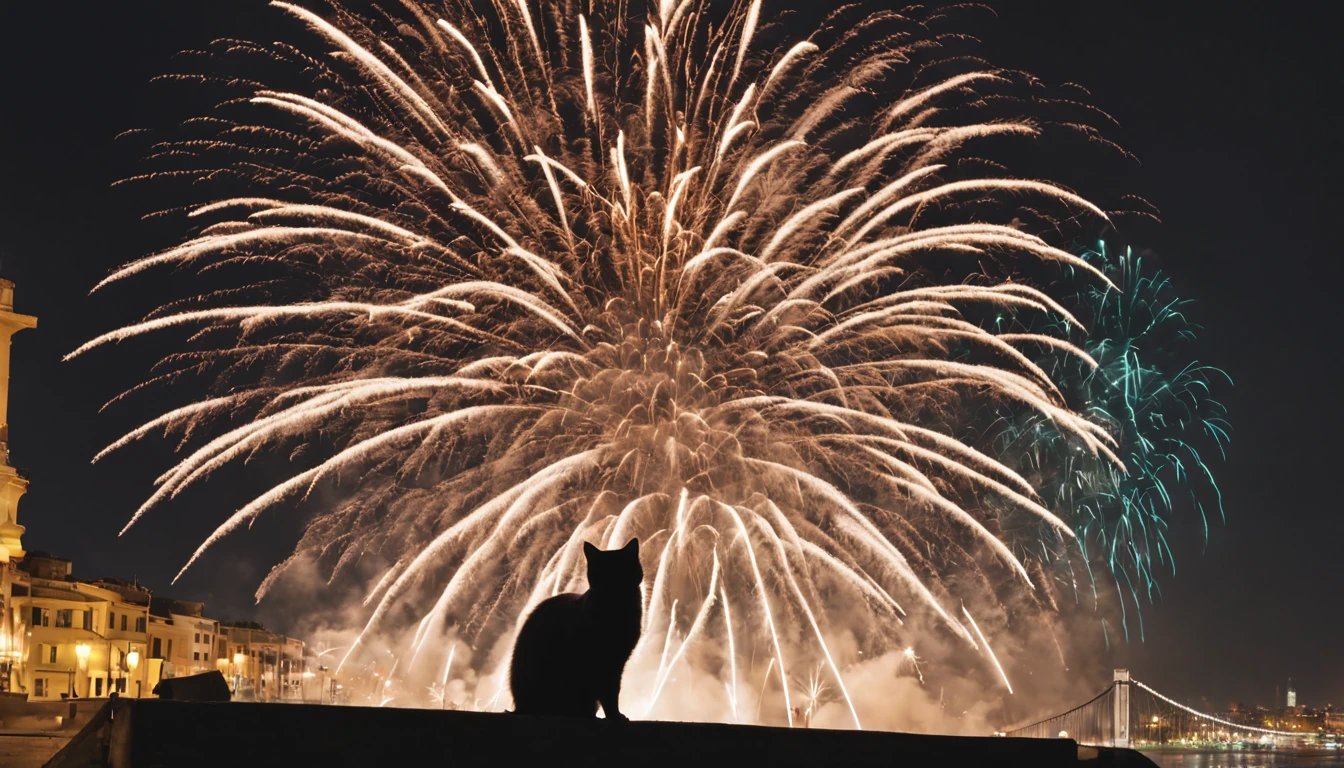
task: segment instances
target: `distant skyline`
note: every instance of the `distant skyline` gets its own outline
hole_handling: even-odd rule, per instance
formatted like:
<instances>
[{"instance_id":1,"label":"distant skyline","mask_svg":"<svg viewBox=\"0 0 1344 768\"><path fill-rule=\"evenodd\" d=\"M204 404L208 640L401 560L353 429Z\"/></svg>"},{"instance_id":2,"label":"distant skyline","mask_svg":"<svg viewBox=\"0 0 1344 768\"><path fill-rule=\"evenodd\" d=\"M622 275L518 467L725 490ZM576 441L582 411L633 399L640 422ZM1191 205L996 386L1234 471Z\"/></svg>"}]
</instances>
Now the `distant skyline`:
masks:
<instances>
[{"instance_id":1,"label":"distant skyline","mask_svg":"<svg viewBox=\"0 0 1344 768\"><path fill-rule=\"evenodd\" d=\"M1233 427L1228 462L1219 468L1228 522L1212 519L1206 548L1196 519L1179 520L1172 531L1178 573L1160 575L1161 596L1142 612L1142 639L1118 640L1115 661L1164 692L1196 703L1280 706L1290 676L1302 705L1344 704L1344 516L1339 513L1338 435L1344 434L1337 313L1342 263L1334 225L1344 202L1344 91L1336 33L1344 22L1344 4L1308 4L1284 9L1248 2L1085 4L1061 0L992 2L998 13L976 27L992 64L1029 70L1051 85L1075 81L1091 91L1091 102L1120 121L1107 135L1139 158L1115 183L1161 208L1163 224L1121 235L1154 250L1205 331L1196 347L1201 360L1227 369L1237 385L1225 397ZM33 483L18 509L26 546L72 559L77 578L134 577L160 594L204 602L214 618L255 618L285 630L286 607L253 602L251 594L272 565L285 557L302 521L274 515L231 537L175 587L169 582L201 539L230 510L207 489L190 492L120 539L116 533L148 494L172 446L158 441L90 466L96 451L157 412L143 398L101 407L122 388L142 377L168 345L128 344L115 360L60 362L77 345L142 313L162 279L153 276L125 293L86 295L109 270L182 234L139 218L150 210L144 199L110 184L137 171L137 156L112 138L127 129L160 124L181 114L180 90L150 85L176 52L223 36L270 38L278 16L260 0L224 4L175 0L131 0L88 7L72 18L61 5L28 2L6 10L11 30L25 30L2 53L11 88L2 123L5 154L0 181L0 275L17 282L16 311L39 316L39 326L14 336L10 404L12 458ZM264 483L265 465L220 478L225 483Z\"/></svg>"}]
</instances>

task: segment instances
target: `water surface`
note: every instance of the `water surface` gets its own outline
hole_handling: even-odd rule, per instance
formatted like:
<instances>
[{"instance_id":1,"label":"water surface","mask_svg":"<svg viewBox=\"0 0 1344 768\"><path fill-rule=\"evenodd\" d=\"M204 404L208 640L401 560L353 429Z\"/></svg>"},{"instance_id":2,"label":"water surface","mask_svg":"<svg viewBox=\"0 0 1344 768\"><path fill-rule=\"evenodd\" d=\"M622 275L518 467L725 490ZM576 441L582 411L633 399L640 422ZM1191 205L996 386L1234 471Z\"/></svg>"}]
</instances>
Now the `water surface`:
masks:
<instances>
[{"instance_id":1,"label":"water surface","mask_svg":"<svg viewBox=\"0 0 1344 768\"><path fill-rule=\"evenodd\" d=\"M1168 751L1143 751L1145 755L1163 768L1344 768L1344 751L1336 750L1325 752L1261 751L1201 750L1172 750Z\"/></svg>"}]
</instances>

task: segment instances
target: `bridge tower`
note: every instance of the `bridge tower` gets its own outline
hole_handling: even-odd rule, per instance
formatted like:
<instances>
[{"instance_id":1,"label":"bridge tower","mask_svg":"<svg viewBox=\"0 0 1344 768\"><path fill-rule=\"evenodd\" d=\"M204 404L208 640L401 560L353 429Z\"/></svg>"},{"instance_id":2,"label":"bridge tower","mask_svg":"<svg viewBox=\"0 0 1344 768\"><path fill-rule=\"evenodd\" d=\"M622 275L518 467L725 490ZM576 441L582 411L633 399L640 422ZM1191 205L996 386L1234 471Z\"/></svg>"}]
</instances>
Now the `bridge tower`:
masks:
<instances>
[{"instance_id":1,"label":"bridge tower","mask_svg":"<svg viewBox=\"0 0 1344 768\"><path fill-rule=\"evenodd\" d=\"M1118 669L1114 671L1113 683L1114 689L1112 697L1113 707L1113 747L1120 748L1128 748L1130 740L1130 674L1128 669Z\"/></svg>"}]
</instances>

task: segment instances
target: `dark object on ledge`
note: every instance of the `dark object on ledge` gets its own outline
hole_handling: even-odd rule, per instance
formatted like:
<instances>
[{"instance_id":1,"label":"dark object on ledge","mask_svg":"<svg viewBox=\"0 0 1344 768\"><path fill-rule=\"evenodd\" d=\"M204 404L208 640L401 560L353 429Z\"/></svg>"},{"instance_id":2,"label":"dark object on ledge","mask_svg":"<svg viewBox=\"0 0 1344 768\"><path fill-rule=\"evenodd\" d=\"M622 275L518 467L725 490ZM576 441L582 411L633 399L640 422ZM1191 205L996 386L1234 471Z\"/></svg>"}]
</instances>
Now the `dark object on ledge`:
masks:
<instances>
[{"instance_id":1,"label":"dark object on ledge","mask_svg":"<svg viewBox=\"0 0 1344 768\"><path fill-rule=\"evenodd\" d=\"M162 699L178 701L216 702L229 702L231 698L229 686L219 670L196 675L163 679L154 688L152 693Z\"/></svg>"}]
</instances>

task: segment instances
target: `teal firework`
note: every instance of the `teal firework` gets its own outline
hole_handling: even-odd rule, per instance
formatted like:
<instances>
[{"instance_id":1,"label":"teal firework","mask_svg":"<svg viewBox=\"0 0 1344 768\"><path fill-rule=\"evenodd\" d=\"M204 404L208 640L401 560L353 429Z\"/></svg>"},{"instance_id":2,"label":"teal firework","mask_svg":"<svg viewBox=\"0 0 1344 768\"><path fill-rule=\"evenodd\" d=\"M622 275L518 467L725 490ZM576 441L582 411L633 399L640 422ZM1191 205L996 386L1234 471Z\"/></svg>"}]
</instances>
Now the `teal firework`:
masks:
<instances>
[{"instance_id":1,"label":"teal firework","mask_svg":"<svg viewBox=\"0 0 1344 768\"><path fill-rule=\"evenodd\" d=\"M1191 301L1180 297L1170 278L1128 248L1115 252L1101 242L1080 255L1107 275L1112 284L1087 289L1077 296L1077 317L1088 325L1085 347L1092 361L1048 350L1037 362L1055 378L1082 413L1116 437L1124 467L1096 461L1041 418L1003 419L998 436L999 453L1034 477L1051 507L1074 514L1080 533L1072 556L1058 558L1078 597L1089 591L1095 602L1098 588L1092 566L1102 561L1122 596L1128 593L1137 608L1141 597L1151 601L1159 591L1158 574L1175 571L1175 558L1167 535L1178 515L1196 516L1206 543L1212 514L1223 520L1222 496L1213 467L1225 459L1230 434L1225 409L1216 394L1232 381L1225 372L1195 358L1192 345L1200 328L1186 315ZM1053 324L1054 335L1075 336L1078 330L1063 322ZM1039 556L1050 561L1061 549L1046 542ZM1123 596L1120 603L1126 636L1129 624Z\"/></svg>"}]
</instances>

